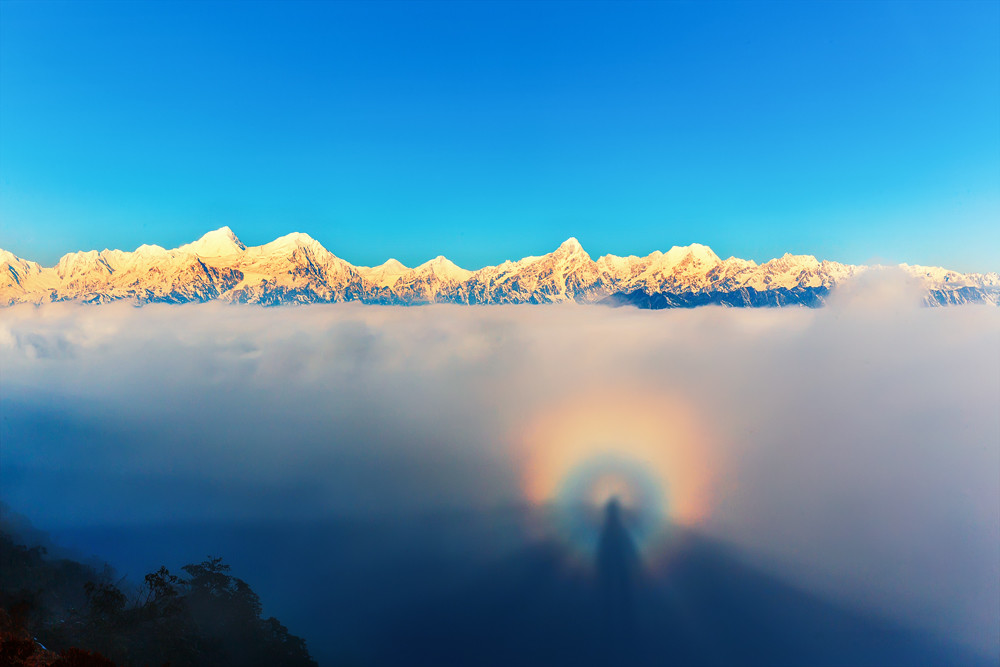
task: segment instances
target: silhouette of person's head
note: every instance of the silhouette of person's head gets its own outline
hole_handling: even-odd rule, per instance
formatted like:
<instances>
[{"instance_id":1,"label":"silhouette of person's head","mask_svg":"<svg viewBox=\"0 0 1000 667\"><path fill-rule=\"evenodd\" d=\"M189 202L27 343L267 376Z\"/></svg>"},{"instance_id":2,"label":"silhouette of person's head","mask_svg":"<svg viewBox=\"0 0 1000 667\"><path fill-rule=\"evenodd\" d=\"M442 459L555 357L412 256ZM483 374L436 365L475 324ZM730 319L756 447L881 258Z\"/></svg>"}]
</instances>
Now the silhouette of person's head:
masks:
<instances>
[{"instance_id":1,"label":"silhouette of person's head","mask_svg":"<svg viewBox=\"0 0 1000 667\"><path fill-rule=\"evenodd\" d=\"M625 524L621 504L617 497L613 497L607 501L604 510L604 518L599 541L597 556L597 569L602 580L613 580L624 583L632 580L637 572L639 562L637 550Z\"/></svg>"},{"instance_id":2,"label":"silhouette of person's head","mask_svg":"<svg viewBox=\"0 0 1000 667\"><path fill-rule=\"evenodd\" d=\"M605 503L605 526L613 522L619 522L621 519L621 504L617 496L613 496Z\"/></svg>"}]
</instances>

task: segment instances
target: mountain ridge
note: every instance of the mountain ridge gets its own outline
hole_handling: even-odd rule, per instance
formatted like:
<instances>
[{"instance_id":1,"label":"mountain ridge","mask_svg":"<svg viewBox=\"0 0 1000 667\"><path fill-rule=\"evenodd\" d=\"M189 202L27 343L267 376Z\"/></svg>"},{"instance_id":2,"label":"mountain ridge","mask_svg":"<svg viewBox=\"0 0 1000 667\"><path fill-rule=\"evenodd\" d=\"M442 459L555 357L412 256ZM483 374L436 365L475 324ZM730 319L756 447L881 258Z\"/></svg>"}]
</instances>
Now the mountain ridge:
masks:
<instances>
[{"instance_id":1,"label":"mountain ridge","mask_svg":"<svg viewBox=\"0 0 1000 667\"><path fill-rule=\"evenodd\" d=\"M437 303L498 304L573 302L636 306L642 308L691 307L699 305L749 306L824 305L830 292L845 281L878 267L846 264L788 253L763 263L734 257L721 259L707 246L696 243L654 252L644 257L604 255L594 261L575 237L569 238L548 254L512 260L470 271L440 255L411 269L393 258L376 267L356 266L334 254L306 233L292 232L260 246L245 246L227 225L175 249L143 244L133 252L106 249L67 253L50 268L0 249L0 305L70 301L97 303L125 300L140 304L152 302L177 303L216 300L267 305L351 301L400 305ZM901 264L895 267L924 290L924 304L1000 303L1000 276L996 272L963 274L940 267Z\"/></svg>"}]
</instances>

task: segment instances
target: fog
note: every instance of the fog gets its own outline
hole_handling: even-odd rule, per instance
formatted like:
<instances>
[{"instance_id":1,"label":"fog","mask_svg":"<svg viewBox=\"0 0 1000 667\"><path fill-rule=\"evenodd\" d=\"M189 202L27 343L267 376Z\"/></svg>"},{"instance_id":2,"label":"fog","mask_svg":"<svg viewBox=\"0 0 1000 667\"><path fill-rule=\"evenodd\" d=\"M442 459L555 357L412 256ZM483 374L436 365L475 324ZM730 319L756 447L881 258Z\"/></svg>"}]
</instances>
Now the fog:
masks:
<instances>
[{"instance_id":1,"label":"fog","mask_svg":"<svg viewBox=\"0 0 1000 667\"><path fill-rule=\"evenodd\" d=\"M683 415L698 438L680 444L689 466L665 467L666 485L680 490L667 514L693 529L734 545L760 566L809 589L992 654L1000 652L1000 309L986 307L920 308L918 294L889 274L840 290L826 309L721 309L645 311L574 305L501 307L437 306L402 308L341 304L267 309L214 303L191 305L17 306L0 311L2 366L2 500L50 532L87 526L146 526L168 521L300 521L333 517L404 517L457 509L485 509L551 500L532 487L539 425L555 414L568 421L600 415L626 432L642 419L672 425ZM686 497L698 493L700 512L682 512Z\"/></svg>"}]
</instances>

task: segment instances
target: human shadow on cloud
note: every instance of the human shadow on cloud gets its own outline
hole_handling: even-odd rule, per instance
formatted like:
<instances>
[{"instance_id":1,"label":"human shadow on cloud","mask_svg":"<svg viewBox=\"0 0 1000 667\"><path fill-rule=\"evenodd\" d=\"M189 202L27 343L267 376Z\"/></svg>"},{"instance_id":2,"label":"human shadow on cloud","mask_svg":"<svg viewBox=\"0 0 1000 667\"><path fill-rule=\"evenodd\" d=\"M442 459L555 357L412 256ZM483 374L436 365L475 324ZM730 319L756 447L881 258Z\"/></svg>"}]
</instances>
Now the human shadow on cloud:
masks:
<instances>
[{"instance_id":1,"label":"human shadow on cloud","mask_svg":"<svg viewBox=\"0 0 1000 667\"><path fill-rule=\"evenodd\" d=\"M601 666L668 665L979 665L990 661L888 622L848 609L784 583L747 565L734 549L681 528L671 528L669 555L664 563L643 563L627 527L625 514L615 501L606 506L595 556L589 567L577 565L571 548L554 541L541 541L516 553L449 592L422 600L383 624L375 665L586 665Z\"/></svg>"}]
</instances>

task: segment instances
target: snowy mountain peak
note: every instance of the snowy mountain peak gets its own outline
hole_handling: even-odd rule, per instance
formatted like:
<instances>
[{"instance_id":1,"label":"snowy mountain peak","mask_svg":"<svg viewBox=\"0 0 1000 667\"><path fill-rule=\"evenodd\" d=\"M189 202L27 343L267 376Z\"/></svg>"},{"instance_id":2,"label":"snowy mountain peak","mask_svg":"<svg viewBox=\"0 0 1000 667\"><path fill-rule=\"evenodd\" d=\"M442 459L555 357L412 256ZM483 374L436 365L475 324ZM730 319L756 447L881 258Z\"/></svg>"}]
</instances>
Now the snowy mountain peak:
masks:
<instances>
[{"instance_id":1,"label":"snowy mountain peak","mask_svg":"<svg viewBox=\"0 0 1000 667\"><path fill-rule=\"evenodd\" d=\"M579 241L574 237L570 237L558 247L557 252L561 252L563 254L580 254L585 252Z\"/></svg>"},{"instance_id":2,"label":"snowy mountain peak","mask_svg":"<svg viewBox=\"0 0 1000 667\"><path fill-rule=\"evenodd\" d=\"M663 254L663 257L667 263L671 265L678 264L689 258L707 264L715 264L721 261L710 247L697 243L693 243L687 246L673 246L668 252Z\"/></svg>"},{"instance_id":3,"label":"snowy mountain peak","mask_svg":"<svg viewBox=\"0 0 1000 667\"><path fill-rule=\"evenodd\" d=\"M0 249L0 265L14 265L19 263L23 261L23 260L12 253L8 251Z\"/></svg>"},{"instance_id":4,"label":"snowy mountain peak","mask_svg":"<svg viewBox=\"0 0 1000 667\"><path fill-rule=\"evenodd\" d=\"M594 262L574 237L566 240L553 252L468 271L440 255L412 269L392 258L374 268L354 266L338 258L306 233L291 233L264 245L246 248L228 227L221 227L174 251L146 244L131 252L111 250L68 253L53 267L44 267L0 249L0 305L72 300L97 303L128 299L139 304L154 301L177 303L215 299L268 305L359 300L367 303L398 304L447 303L488 304L572 302L630 304L653 308L714 304L732 306L781 305L823 305L829 292L869 267L842 264L805 255L786 254L761 264L733 257L723 261L707 246L695 243L642 257L606 255ZM936 305L959 303L1000 303L1000 274L963 274L937 267L901 265L925 290L925 304Z\"/></svg>"},{"instance_id":5,"label":"snowy mountain peak","mask_svg":"<svg viewBox=\"0 0 1000 667\"><path fill-rule=\"evenodd\" d=\"M68 253L62 256L56 266L57 273L61 276L68 276L72 274L84 272L96 268L107 270L107 267L102 263L100 254L95 250Z\"/></svg>"},{"instance_id":6,"label":"snowy mountain peak","mask_svg":"<svg viewBox=\"0 0 1000 667\"><path fill-rule=\"evenodd\" d=\"M712 262L718 262L720 259L709 246L696 243L693 243L688 246L689 254L703 261Z\"/></svg>"},{"instance_id":7,"label":"snowy mountain peak","mask_svg":"<svg viewBox=\"0 0 1000 667\"><path fill-rule=\"evenodd\" d=\"M442 255L440 255L422 264L414 269L418 272L427 271L433 272L437 277L448 279L461 281L467 279L473 272L463 269Z\"/></svg>"},{"instance_id":8,"label":"snowy mountain peak","mask_svg":"<svg viewBox=\"0 0 1000 667\"><path fill-rule=\"evenodd\" d=\"M234 255L242 252L247 248L236 236L228 226L224 226L216 230L208 232L196 241L179 247L178 251L187 252L202 257L212 257Z\"/></svg>"},{"instance_id":9,"label":"snowy mountain peak","mask_svg":"<svg viewBox=\"0 0 1000 667\"><path fill-rule=\"evenodd\" d=\"M166 254L167 252L164 248L158 245L143 244L135 250L135 254L138 256L146 257Z\"/></svg>"},{"instance_id":10,"label":"snowy mountain peak","mask_svg":"<svg viewBox=\"0 0 1000 667\"><path fill-rule=\"evenodd\" d=\"M392 287L401 277L414 271L393 258L389 258L387 261L380 265L373 267L358 267L358 271L377 287L384 288Z\"/></svg>"},{"instance_id":11,"label":"snowy mountain peak","mask_svg":"<svg viewBox=\"0 0 1000 667\"><path fill-rule=\"evenodd\" d=\"M396 271L400 272L409 270L410 269L394 258L390 258L382 264L372 268L372 270L391 271Z\"/></svg>"},{"instance_id":12,"label":"snowy mountain peak","mask_svg":"<svg viewBox=\"0 0 1000 667\"><path fill-rule=\"evenodd\" d=\"M814 255L795 255L786 252L782 257L771 260L764 265L786 268L797 267L817 267L820 263Z\"/></svg>"},{"instance_id":13,"label":"snowy mountain peak","mask_svg":"<svg viewBox=\"0 0 1000 667\"><path fill-rule=\"evenodd\" d=\"M269 243L257 247L261 254L267 255L272 254L289 254L300 248L310 250L314 253L324 253L329 252L321 244L306 233L298 232L295 232L282 236Z\"/></svg>"}]
</instances>

